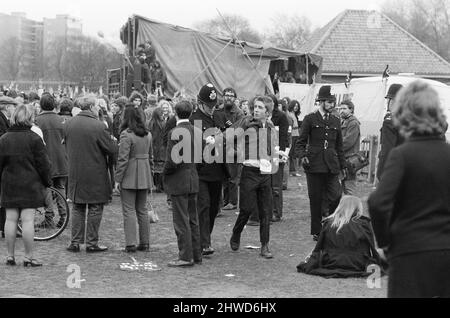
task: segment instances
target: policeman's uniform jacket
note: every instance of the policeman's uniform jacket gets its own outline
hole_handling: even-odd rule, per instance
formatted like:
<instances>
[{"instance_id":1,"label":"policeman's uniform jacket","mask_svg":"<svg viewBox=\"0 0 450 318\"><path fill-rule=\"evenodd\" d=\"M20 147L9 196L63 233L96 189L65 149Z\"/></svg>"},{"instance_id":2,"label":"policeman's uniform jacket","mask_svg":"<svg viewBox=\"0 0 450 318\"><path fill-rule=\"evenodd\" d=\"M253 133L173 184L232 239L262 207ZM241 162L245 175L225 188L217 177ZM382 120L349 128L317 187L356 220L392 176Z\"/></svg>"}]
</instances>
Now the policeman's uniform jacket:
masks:
<instances>
[{"instance_id":1,"label":"policeman's uniform jacket","mask_svg":"<svg viewBox=\"0 0 450 318\"><path fill-rule=\"evenodd\" d=\"M343 149L343 143L341 127L339 118L329 113L328 123L324 120L320 112L317 111L306 116L303 121L300 136L297 141L295 147L295 153L300 159L307 157L309 161L309 165L304 168L307 173L324 173L339 174L341 170L345 167L345 161Z\"/></svg>"}]
</instances>

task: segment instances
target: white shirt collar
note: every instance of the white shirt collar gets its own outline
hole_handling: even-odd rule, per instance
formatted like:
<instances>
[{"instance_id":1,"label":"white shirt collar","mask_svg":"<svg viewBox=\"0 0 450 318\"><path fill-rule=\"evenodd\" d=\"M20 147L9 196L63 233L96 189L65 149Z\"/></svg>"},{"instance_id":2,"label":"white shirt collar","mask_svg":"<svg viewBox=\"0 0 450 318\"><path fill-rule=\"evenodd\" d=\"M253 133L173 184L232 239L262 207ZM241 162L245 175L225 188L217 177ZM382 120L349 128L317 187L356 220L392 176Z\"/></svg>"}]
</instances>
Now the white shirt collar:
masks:
<instances>
[{"instance_id":1,"label":"white shirt collar","mask_svg":"<svg viewBox=\"0 0 450 318\"><path fill-rule=\"evenodd\" d=\"M326 113L327 112L322 111L321 107L320 109L319 107L319 113L321 114L322 118L323 118Z\"/></svg>"},{"instance_id":2,"label":"white shirt collar","mask_svg":"<svg viewBox=\"0 0 450 318\"><path fill-rule=\"evenodd\" d=\"M176 124L177 126L182 123L189 123L189 119L180 119L182 120L178 120Z\"/></svg>"}]
</instances>

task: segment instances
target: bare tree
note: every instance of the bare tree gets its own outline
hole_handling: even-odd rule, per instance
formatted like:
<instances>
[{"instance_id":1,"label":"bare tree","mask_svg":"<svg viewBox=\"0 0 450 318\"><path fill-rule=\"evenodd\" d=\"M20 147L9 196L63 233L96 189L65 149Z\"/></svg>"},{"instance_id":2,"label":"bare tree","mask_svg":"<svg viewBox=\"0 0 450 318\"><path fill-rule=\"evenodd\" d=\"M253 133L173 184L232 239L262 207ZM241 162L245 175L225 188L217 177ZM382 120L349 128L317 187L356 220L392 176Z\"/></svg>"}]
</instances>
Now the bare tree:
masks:
<instances>
[{"instance_id":1,"label":"bare tree","mask_svg":"<svg viewBox=\"0 0 450 318\"><path fill-rule=\"evenodd\" d=\"M216 35L229 38L233 37L233 34L237 36L239 40L257 43L261 43L261 36L256 30L252 28L248 19L239 15L229 14L224 14L223 18L219 15L215 18L198 22L194 24L194 28L200 31L205 32L211 33Z\"/></svg>"},{"instance_id":2,"label":"bare tree","mask_svg":"<svg viewBox=\"0 0 450 318\"><path fill-rule=\"evenodd\" d=\"M277 47L294 50L298 50L311 36L311 21L307 17L295 15L277 14L272 19L272 25L266 32L266 41Z\"/></svg>"},{"instance_id":3,"label":"bare tree","mask_svg":"<svg viewBox=\"0 0 450 318\"><path fill-rule=\"evenodd\" d=\"M388 0L383 5L382 10L387 16L397 23L448 61L450 61L450 0Z\"/></svg>"},{"instance_id":4,"label":"bare tree","mask_svg":"<svg viewBox=\"0 0 450 318\"><path fill-rule=\"evenodd\" d=\"M19 39L16 37L12 37L5 40L0 46L2 48L0 51L0 68L3 75L4 79L15 81L19 79L19 76L23 67L23 64L25 53Z\"/></svg>"}]
</instances>

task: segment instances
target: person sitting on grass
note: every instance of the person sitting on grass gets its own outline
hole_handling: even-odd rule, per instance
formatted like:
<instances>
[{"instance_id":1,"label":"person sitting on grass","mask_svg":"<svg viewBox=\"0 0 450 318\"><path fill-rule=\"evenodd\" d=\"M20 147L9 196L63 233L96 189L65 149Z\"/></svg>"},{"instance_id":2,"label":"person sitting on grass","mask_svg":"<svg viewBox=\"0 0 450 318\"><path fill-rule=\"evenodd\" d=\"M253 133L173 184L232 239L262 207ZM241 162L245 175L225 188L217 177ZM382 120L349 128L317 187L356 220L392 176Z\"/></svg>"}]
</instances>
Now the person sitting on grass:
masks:
<instances>
[{"instance_id":1,"label":"person sitting on grass","mask_svg":"<svg viewBox=\"0 0 450 318\"><path fill-rule=\"evenodd\" d=\"M375 246L374 235L370 219L365 215L362 203L360 199L354 196L343 196L335 212L323 221L323 227L316 245L310 256L303 262L297 266L297 271L308 274L321 276L329 278L366 277L374 272L368 269L368 265L375 264L381 267L382 261Z\"/></svg>"}]
</instances>

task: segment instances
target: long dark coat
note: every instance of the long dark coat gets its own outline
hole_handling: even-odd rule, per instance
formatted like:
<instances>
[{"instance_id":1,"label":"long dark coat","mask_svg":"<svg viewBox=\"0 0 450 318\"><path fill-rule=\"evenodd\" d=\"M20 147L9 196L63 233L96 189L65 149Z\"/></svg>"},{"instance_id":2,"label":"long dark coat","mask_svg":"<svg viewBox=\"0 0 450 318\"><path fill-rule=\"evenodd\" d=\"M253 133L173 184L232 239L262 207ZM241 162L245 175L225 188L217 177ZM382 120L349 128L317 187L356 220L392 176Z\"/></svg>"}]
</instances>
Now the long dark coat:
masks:
<instances>
[{"instance_id":1,"label":"long dark coat","mask_svg":"<svg viewBox=\"0 0 450 318\"><path fill-rule=\"evenodd\" d=\"M63 118L52 111L44 111L36 117L36 124L42 131L52 165L52 177L66 177L68 173L67 153L65 147L62 143L64 136Z\"/></svg>"},{"instance_id":2,"label":"long dark coat","mask_svg":"<svg viewBox=\"0 0 450 318\"><path fill-rule=\"evenodd\" d=\"M51 185L50 162L45 146L41 138L36 134L30 130L29 126L12 126L0 139L0 174L1 194L0 205L5 208L35 208L44 207L46 188Z\"/></svg>"},{"instance_id":3,"label":"long dark coat","mask_svg":"<svg viewBox=\"0 0 450 318\"><path fill-rule=\"evenodd\" d=\"M69 186L68 197L75 203L100 204L108 202L112 190L110 177L107 164L108 157L111 158L115 157L117 152L117 147L111 138L106 126L101 122L89 111L82 111L75 117L71 121L66 124L65 140L69 162Z\"/></svg>"},{"instance_id":4,"label":"long dark coat","mask_svg":"<svg viewBox=\"0 0 450 318\"><path fill-rule=\"evenodd\" d=\"M321 232L317 243L309 259L297 266L298 272L330 278L363 277L368 276L373 272L367 271L367 267L371 264L381 265L381 260L375 248L374 237L373 231L370 222L370 218L362 217L358 220L353 220L342 227L338 234L336 228L332 228L330 220L325 223Z\"/></svg>"},{"instance_id":5,"label":"long dark coat","mask_svg":"<svg viewBox=\"0 0 450 318\"><path fill-rule=\"evenodd\" d=\"M166 123L165 121L158 121L154 116L149 124L149 128L152 136L153 158L155 166L155 173L162 173L166 156L166 147L164 144L163 136Z\"/></svg>"}]
</instances>

